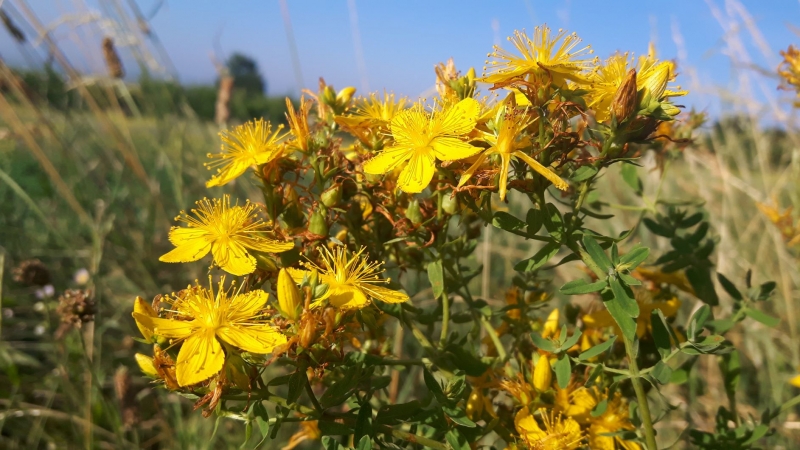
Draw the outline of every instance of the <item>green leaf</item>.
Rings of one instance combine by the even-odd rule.
[[[440,385],[437,381],[432,373],[425,367],[423,374],[424,381],[428,389],[435,397],[439,403],[443,404],[447,404],[448,400],[442,390]]]
[[[360,438],[357,442],[356,450],[372,450],[372,442],[370,437],[365,435]]]
[[[543,223],[548,232],[555,240],[560,241],[563,236],[564,228],[563,219],[560,212],[556,206],[551,203],[547,203],[545,213],[543,217]]]
[[[639,307],[629,287],[622,284],[620,280],[613,277],[609,278],[609,284],[614,295],[615,300],[619,302],[619,308],[632,318],[637,318],[640,312]]]
[[[766,435],[769,431],[769,426],[766,424],[758,424],[753,430],[751,435],[749,439],[748,439],[741,444],[744,446],[748,446],[754,443]]]
[[[346,450],[346,447],[341,446],[337,440],[329,436],[322,436],[321,440],[322,446],[326,450]]]
[[[494,214],[492,221],[492,225],[498,228],[508,231],[515,231],[523,229],[527,227],[527,223],[506,212],[499,211]]]
[[[550,353],[555,353],[557,349],[556,345],[550,340],[542,337],[536,333],[532,333],[531,338],[534,344],[538,348]]]
[[[686,276],[693,288],[697,297],[705,303],[711,306],[717,306],[719,302],[711,277],[710,268],[704,267],[692,266],[687,268],[685,272]]]
[[[638,194],[642,193],[643,187],[641,180],[638,175],[636,166],[632,164],[627,163],[623,163],[621,169],[621,175],[625,183],[629,186]]]
[[[590,372],[584,385],[586,388],[590,388],[596,384],[598,379],[602,376],[604,369],[604,364],[598,364]]]
[[[457,429],[453,428],[445,434],[445,439],[449,445],[453,450],[469,450],[471,449],[470,445],[468,441]]]
[[[543,216],[540,210],[532,208],[528,210],[526,217],[527,227],[527,231],[528,235],[532,236],[536,234],[541,228],[543,224]]]
[[[654,367],[651,373],[656,380],[659,384],[664,385],[670,381],[673,371],[671,367],[662,361],[658,361]]]
[[[775,289],[777,285],[774,281],[770,281],[760,285],[751,296],[754,300],[759,301],[763,301],[770,297]]]
[[[647,228],[655,234],[663,237],[672,238],[674,235],[674,231],[666,226],[659,223],[650,218],[644,218],[643,222]]]
[[[268,413],[266,409],[260,401],[256,401],[253,405],[252,409],[255,419],[257,425],[262,436],[261,441],[254,447],[257,449],[261,447],[265,443],[269,436],[269,417]]]
[[[565,354],[561,354],[555,363],[553,369],[555,372],[558,385],[562,389],[566,389],[569,384],[571,373],[571,364],[569,356]]]
[[[398,421],[405,421],[417,413],[418,413],[422,406],[420,402],[416,400],[407,403],[391,405],[387,405],[381,408],[378,412],[375,421],[379,424],[392,424]]]
[[[663,314],[660,309],[656,309],[651,312],[651,322],[653,338],[660,355],[664,358],[671,353],[672,346],[671,343],[669,327]]]
[[[531,258],[521,261],[514,266],[514,270],[522,272],[532,272],[537,270],[549,261],[560,249],[560,244],[553,243],[549,243],[544,246],[535,254]]]
[[[632,342],[635,338],[636,334],[636,322],[630,315],[620,301],[616,297],[612,297],[606,300],[604,297],[604,303],[607,309],[618,325],[625,338]]]
[[[345,425],[337,422],[326,420],[319,420],[318,423],[318,427],[322,435],[326,436],[329,435],[348,435],[353,433],[352,429]]]
[[[743,297],[739,290],[735,286],[732,282],[723,275],[721,273],[717,273],[717,278],[723,288],[734,300],[738,301],[742,301]]]
[[[605,280],[598,281],[590,283],[583,279],[576,279],[565,284],[560,288],[559,292],[565,295],[577,295],[586,294],[599,291],[608,286]]]
[[[576,182],[580,182],[588,179],[594,176],[598,171],[598,169],[590,165],[586,165],[578,168],[573,174],[571,179]]]
[[[360,442],[360,441],[373,435],[372,416],[372,407],[368,401],[362,402],[358,413],[354,430],[354,439]]]
[[[604,273],[608,273],[608,271],[612,266],[611,261],[602,248],[592,236],[588,234],[584,234],[583,239],[584,248],[592,259],[600,268]]]
[[[740,356],[738,351],[734,350],[732,352],[722,355],[719,360],[720,371],[722,372],[726,393],[730,401],[735,401],[736,393],[740,379],[741,369]]]
[[[580,330],[576,329],[571,337],[565,340],[561,346],[561,351],[566,351],[572,347],[577,343],[580,338],[582,334]]]
[[[619,278],[625,285],[630,286],[638,286],[642,284],[641,281],[628,274],[624,273],[618,272],[617,275]]]
[[[598,417],[605,413],[607,409],[608,403],[608,398],[604,398],[604,399],[600,401],[590,413],[592,417]]]
[[[444,290],[444,280],[443,269],[441,260],[437,260],[428,264],[427,268],[427,272],[429,280],[431,284],[433,292],[435,298],[439,298],[442,294]]]
[[[345,402],[351,396],[352,392],[361,380],[363,375],[363,366],[360,364],[349,368],[341,379],[328,388],[318,400],[323,408],[327,408],[338,405]]]
[[[466,414],[462,409],[458,408],[451,408],[451,407],[442,405],[441,407],[443,412],[449,417],[457,424],[466,427],[472,428],[476,427],[476,424],[466,416]]]
[[[774,328],[780,323],[780,319],[773,317],[753,308],[747,308],[743,311],[747,316],[769,327]]]
[[[650,249],[646,247],[644,247],[637,245],[629,251],[620,257],[620,264],[625,266],[625,269],[629,270],[633,270],[643,262],[649,255]]]
[[[603,353],[613,346],[617,336],[613,336],[606,341],[599,344],[590,348],[583,352],[578,355],[578,359],[582,361],[588,360]]]
[[[702,331],[711,316],[711,308],[707,305],[703,305],[693,313],[688,323],[687,332],[689,340],[693,341]]]
[[[297,400],[303,391],[304,388],[307,381],[306,371],[304,367],[299,367],[291,376],[289,380],[289,387],[287,397],[287,403],[290,404],[296,403]]]

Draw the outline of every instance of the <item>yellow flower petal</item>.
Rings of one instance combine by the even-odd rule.
[[[213,176],[210,180],[206,182],[206,187],[209,188],[211,187],[222,186],[237,178],[246,172],[247,169],[253,165],[254,161],[249,160],[235,160],[230,163],[223,172]]]
[[[393,170],[412,156],[414,150],[404,147],[388,147],[363,164],[363,169],[365,173],[378,175],[387,173]]]
[[[236,295],[231,301],[228,307],[227,319],[232,322],[243,321],[258,315],[258,312],[263,309],[270,295],[262,290],[254,290],[243,294]]]
[[[364,292],[360,289],[352,287],[330,287],[328,293],[328,301],[332,306],[343,309],[356,309],[367,305],[369,302]]]
[[[197,261],[207,255],[211,248],[211,242],[207,234],[203,229],[191,228],[173,227],[170,231],[169,238],[172,243],[176,245],[176,248],[160,257],[159,261],[172,263]]]
[[[311,272],[312,271],[294,268],[285,268],[285,269],[292,279],[298,284],[300,284],[306,276],[310,276]]]
[[[227,243],[219,242],[215,242],[212,246],[212,252],[215,261],[223,270],[234,275],[240,276],[249,274],[255,271],[256,265],[256,261],[246,250],[241,244],[229,240]]]
[[[482,153],[478,156],[473,164],[462,174],[457,187],[462,187],[474,174],[477,170],[484,162],[489,155],[489,151]]]
[[[134,356],[137,363],[142,373],[149,377],[156,378],[158,374],[154,364],[153,358],[146,355],[137,352]]]
[[[269,253],[278,253],[290,250],[294,247],[294,241],[282,241],[262,238],[241,237],[237,239],[240,244],[247,248],[257,251]]]
[[[562,179],[551,170],[521,151],[514,152],[514,156],[518,157],[524,161],[533,169],[552,183],[557,188],[563,191],[568,189],[568,183]]]
[[[153,318],[158,316],[149,303],[148,303],[141,297],[137,296],[134,301],[133,316],[140,332],[145,339],[149,341],[153,334],[153,328],[149,326],[150,323],[145,324],[136,318],[136,314]]]
[[[301,294],[295,281],[286,269],[281,269],[278,275],[277,286],[277,294],[279,307],[283,316],[291,320],[296,320],[299,318],[298,309],[303,303]]]
[[[178,355],[176,366],[177,381],[180,386],[187,386],[202,382],[219,372],[222,368],[225,360],[224,353],[212,329],[193,334],[184,341]]]
[[[474,146],[457,138],[451,137],[438,137],[432,141],[431,145],[435,156],[440,160],[447,161],[464,159],[472,156],[482,151],[483,148]]]
[[[480,104],[472,98],[466,98],[441,112],[435,125],[435,134],[446,134],[461,135],[466,134],[473,130],[476,124],[477,119],[480,114]]]
[[[800,387],[800,375],[794,377],[790,380],[790,384],[791,384],[796,387]]]
[[[286,343],[287,339],[284,335],[277,331],[267,324],[261,325],[235,326],[223,327],[217,330],[217,335],[226,342],[248,352],[260,354],[270,354],[275,347]]]
[[[133,314],[137,324],[141,324],[147,328],[153,330],[153,334],[164,337],[180,339],[188,336],[195,330],[195,324],[191,321],[182,321],[155,317],[135,312]]]
[[[374,299],[388,303],[400,303],[409,301],[409,296],[402,292],[376,285],[363,283],[362,288],[368,295]]]
[[[418,193],[423,191],[430,183],[433,177],[435,170],[435,159],[433,155],[428,153],[416,153],[410,160],[400,173],[398,180],[398,187],[406,193]]]

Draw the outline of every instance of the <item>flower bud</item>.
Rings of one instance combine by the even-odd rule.
[[[443,210],[449,214],[455,214],[459,212],[459,205],[458,198],[454,195],[445,195],[442,200],[442,204]]]
[[[336,94],[334,90],[330,85],[327,85],[323,88],[321,96],[323,103],[333,108],[336,104]]]
[[[343,107],[348,105],[353,96],[356,91],[355,87],[350,86],[342,89],[336,94],[336,102],[338,106]]]
[[[278,274],[277,287],[277,293],[279,309],[282,315],[287,318],[294,321],[300,316],[299,311],[302,305],[302,297],[296,283],[285,268],[282,268]]]
[[[340,184],[336,184],[325,190],[321,195],[321,200],[322,204],[329,208],[336,206],[342,198],[342,188]]]
[[[618,88],[614,96],[610,107],[612,116],[616,117],[617,122],[621,122],[627,119],[638,110],[637,85],[637,75],[635,69],[630,69],[625,79]]]
[[[533,380],[533,385],[538,391],[543,392],[549,390],[552,382],[552,371],[550,362],[548,356],[541,356],[534,369]]]
[[[311,233],[322,236],[327,236],[329,231],[327,222],[324,213],[317,209],[311,216],[309,220],[309,225],[308,229]]]
[[[278,267],[273,259],[268,255],[264,253],[254,251],[250,253],[256,260],[256,264],[258,268],[267,272],[274,272],[278,270]]]
[[[653,73],[647,80],[644,87],[645,91],[650,94],[651,100],[660,101],[664,96],[665,91],[670,78],[672,63],[667,61],[659,63],[653,70]]]
[[[156,378],[158,377],[158,373],[153,362],[153,358],[148,356],[141,353],[136,353],[134,356],[137,363],[139,367],[143,374],[149,377]]]
[[[485,403],[483,394],[482,389],[474,388],[471,393],[466,404],[466,413],[467,417],[471,420],[476,421],[480,420],[482,415]]]
[[[418,225],[423,222],[423,217],[421,211],[418,200],[414,199],[410,201],[405,213],[405,217],[409,219],[413,225]]]
[[[559,321],[560,315],[559,311],[556,307],[549,315],[546,321],[542,333],[543,338],[554,337],[558,334],[559,330]]]

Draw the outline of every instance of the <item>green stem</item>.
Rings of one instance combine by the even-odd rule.
[[[632,344],[623,334],[622,338],[625,345],[626,352],[629,359],[631,379],[637,398],[639,404],[639,408],[642,419],[647,450],[658,450],[653,424],[646,393],[642,384],[637,361],[636,356],[633,351]]]
[[[439,344],[440,348],[443,348],[446,342],[447,336],[448,336],[450,316],[450,308],[449,301],[447,293],[443,290],[441,297],[443,310],[442,325],[440,339]]]
[[[379,431],[383,433],[392,435],[392,436],[406,441],[413,444],[417,444],[437,450],[449,450],[448,446],[440,442],[418,435],[408,432],[392,428],[386,425],[379,426]]]

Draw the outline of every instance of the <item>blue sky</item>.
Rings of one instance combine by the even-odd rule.
[[[617,51],[646,52],[649,40],[655,41],[661,58],[679,58],[683,88],[696,81],[705,86],[735,87],[743,70],[752,73],[752,68],[733,67],[725,37],[741,38],[754,63],[772,71],[780,61],[778,51],[791,43],[800,43],[800,36],[792,26],[800,27],[800,3],[796,0],[763,0],[736,2],[730,0],[618,1],[572,1],[512,0],[507,2],[411,0],[393,2],[357,0],[307,1],[287,1],[305,87],[313,88],[321,75],[336,87],[354,85],[362,92],[366,84],[372,91],[384,89],[414,97],[433,87],[433,65],[452,56],[461,70],[474,66],[479,72],[493,43],[509,44],[504,39],[518,29],[532,30],[539,23],[576,32],[602,59]],[[295,95],[299,91],[279,0],[251,1],[166,0],[150,22],[178,71],[178,78],[186,84],[211,83],[217,75],[209,55],[213,51],[220,60],[238,50],[255,58],[268,81],[270,95]],[[102,65],[98,58],[75,43],[80,39],[96,41],[114,27],[111,21],[71,28],[63,23],[55,28],[55,35],[75,65],[85,72],[101,72]],[[75,5],[85,3],[68,0],[28,0],[43,22],[52,24],[57,18],[76,13]],[[0,31],[0,54],[13,64],[41,61],[43,52],[18,48],[5,32]],[[683,102],[704,109],[717,109],[714,98],[701,89]],[[763,56],[740,11],[746,10],[772,54]],[[116,15],[109,1],[86,0],[88,9],[106,16]],[[119,46],[133,80],[137,72],[130,50]],[[353,30],[355,14],[364,65],[359,65]],[[136,0],[145,14],[151,13],[159,0]],[[773,90],[778,81],[771,80],[767,90]],[[721,26],[714,13],[727,25]]]

